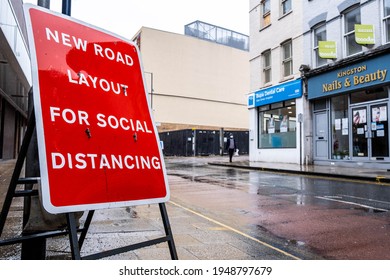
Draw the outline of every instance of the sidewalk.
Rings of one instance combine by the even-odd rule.
[[[250,162],[248,156],[243,156],[235,157],[232,163],[229,163],[226,157],[216,158],[210,158],[209,164],[211,165],[235,167],[256,170],[278,172],[319,176],[323,176],[348,179],[374,181],[380,183],[390,183],[390,172],[386,169],[372,169],[360,167],[358,163],[350,167],[341,166],[336,162],[330,162],[329,165],[305,165],[282,163],[256,162]]]

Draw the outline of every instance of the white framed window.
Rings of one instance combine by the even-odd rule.
[[[263,51],[262,58],[263,78],[264,84],[270,83],[272,79],[271,70],[271,52],[272,51],[268,50],[264,52]]]
[[[360,24],[361,22],[360,6],[353,8],[344,13],[344,36],[345,52],[346,56],[350,56],[358,53],[362,51],[362,46],[355,42],[355,24]]]
[[[383,8],[384,14],[383,12],[384,30],[385,34],[384,39],[385,37],[385,43],[389,43],[390,41],[390,0],[384,0],[383,3]]]
[[[287,77],[293,74],[293,59],[292,46],[292,42],[293,41],[289,40],[281,44],[282,54],[282,73],[283,77]]]
[[[270,0],[262,0],[261,3],[261,28],[264,28],[270,25],[271,23],[271,13],[270,4]]]
[[[317,27],[313,28],[313,43],[314,63],[317,66],[321,66],[326,64],[327,63],[327,59],[321,58],[319,55],[319,41],[326,41],[327,37],[326,30],[326,25],[325,23],[323,24],[317,25]]]
[[[296,138],[297,118],[295,100],[289,100],[287,101],[279,102],[264,106],[258,107],[258,121],[259,125],[258,144],[258,148],[262,149],[273,148],[271,149],[280,148],[296,148]]]
[[[288,13],[292,10],[292,0],[280,0],[281,2],[281,16],[282,16]]]

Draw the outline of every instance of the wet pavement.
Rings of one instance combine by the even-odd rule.
[[[335,178],[344,178],[358,180],[363,180],[379,182],[390,183],[390,171],[385,168],[380,169],[371,169],[367,167],[363,167],[364,164],[360,163],[353,164],[348,167],[340,165],[337,161],[330,162],[325,165],[305,165],[282,163],[256,162],[250,162],[246,156],[236,157],[234,162],[230,163],[220,158],[216,160],[210,160],[209,164],[213,165],[245,168],[255,170],[290,173],[295,174],[301,174],[317,176],[325,176]]]
[[[286,249],[280,249],[259,241],[256,237],[247,236],[243,233],[208,217],[196,211],[188,209],[183,205],[170,201],[166,205],[173,234],[177,253],[180,260],[248,260],[271,259],[283,259],[288,260],[301,258],[300,256],[290,255]],[[144,205],[133,207],[109,209],[96,211],[85,242],[81,251],[82,256],[88,255],[157,238],[164,236],[164,229],[158,205]],[[109,257],[107,259],[146,260],[171,259],[167,243],[155,245]],[[14,198],[1,239],[11,238],[20,233],[22,216],[22,198]],[[47,238],[47,259],[70,259],[70,245],[67,236]],[[0,166],[0,190],[1,203],[4,199],[12,172],[14,161],[1,161]],[[0,260],[20,259],[20,244],[0,247]],[[168,176],[169,183],[172,187],[176,184],[183,184],[182,180],[177,181],[176,177]],[[83,223],[86,217],[85,213],[79,222]],[[310,258],[317,258],[316,254],[310,254]]]
[[[233,183],[225,189],[218,188],[218,183],[203,182],[198,180],[196,184],[188,178],[171,173],[168,177],[172,195],[171,200],[166,204],[179,260],[226,260],[323,259],[326,247],[333,246],[336,251],[341,248],[333,238],[342,232],[337,228],[344,229],[343,234],[353,234],[357,230],[362,230],[361,239],[348,240],[344,250],[362,243],[361,251],[373,250],[372,255],[367,255],[335,254],[329,258],[342,259],[361,259],[390,258],[388,255],[377,255],[380,246],[386,249],[390,241],[383,247],[383,238],[386,238],[389,224],[387,214],[367,223],[369,217],[353,212],[347,208],[338,208],[330,214],[335,218],[324,217],[322,205],[303,209],[287,200],[270,200],[268,196],[257,196],[255,200],[248,194],[236,191]],[[100,210],[96,212],[81,252],[82,256],[152,239],[163,235],[164,231],[158,205],[145,205],[136,207]],[[183,162],[194,165],[194,170],[197,165],[203,165],[230,167],[228,172],[233,172],[233,168],[328,176],[333,177],[356,178],[378,182],[388,178],[384,170],[369,170],[365,169],[316,166],[308,168],[295,165],[250,163],[247,156],[235,157],[233,163],[227,162],[227,157],[167,158],[167,165]],[[112,259],[146,260],[151,259],[171,259],[166,242],[108,258]],[[66,237],[48,238],[47,259],[69,259],[69,241]],[[22,208],[22,200],[16,197],[9,216],[11,222],[7,225],[2,238],[18,231]],[[3,201],[14,161],[2,161],[0,165],[0,199]],[[0,247],[0,259],[19,259],[19,245]],[[382,230],[384,237],[375,244],[375,248],[368,248],[367,236]],[[251,213],[241,205],[243,200],[248,204],[252,203],[261,206],[264,211]],[[355,220],[355,225],[346,230],[348,224],[345,218],[346,212],[353,214],[348,218]],[[238,213],[244,218],[232,223],[227,222]],[[211,198],[215,201],[212,208],[207,201]],[[310,230],[305,230],[309,221],[312,225]],[[318,239],[318,235],[323,235],[324,239]],[[277,208],[278,216],[273,215]],[[255,228],[247,227],[252,224]]]

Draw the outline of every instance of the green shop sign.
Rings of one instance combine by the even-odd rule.
[[[374,26],[373,25],[363,24],[355,24],[355,41],[359,44],[363,45],[370,44],[375,44]]]
[[[336,46],[336,42],[334,41],[320,41],[318,42],[319,52],[319,56],[324,59],[333,59],[337,58]]]

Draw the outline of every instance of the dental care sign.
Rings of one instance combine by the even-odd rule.
[[[165,168],[157,134],[148,105],[142,67],[138,50],[134,44],[124,39],[71,18],[39,7],[26,4],[25,9],[29,35],[33,76],[33,88],[41,177],[41,191],[44,208],[51,213],[59,213],[165,202],[170,198]]]

